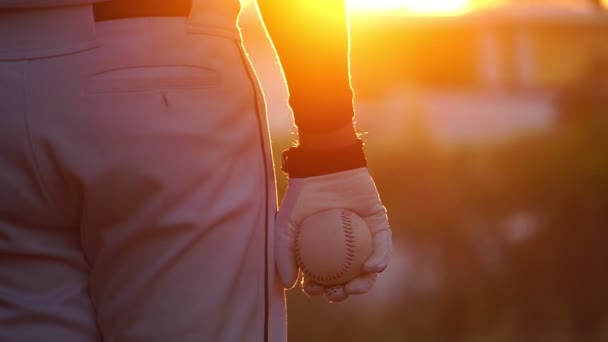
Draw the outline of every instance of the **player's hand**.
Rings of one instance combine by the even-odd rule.
[[[310,295],[325,295],[329,301],[335,302],[342,301],[352,294],[361,294],[370,290],[376,281],[377,275],[387,267],[392,251],[392,234],[389,226],[385,209],[381,202],[376,188],[367,168],[363,167],[351,170],[305,178],[289,178],[287,190],[276,219],[275,246],[275,261],[282,284],[286,288],[293,288],[299,276],[299,268],[296,262],[294,240],[295,242],[295,228],[308,216],[330,209],[346,209],[355,213],[365,221],[371,231],[373,244],[372,253],[363,265],[363,274],[345,284],[334,286],[324,286],[302,279],[302,285],[303,291]]]

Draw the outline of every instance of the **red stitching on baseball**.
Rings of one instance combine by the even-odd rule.
[[[357,240],[353,228],[351,213],[343,210],[340,214],[346,247],[344,262],[340,270],[332,274],[312,274],[308,268],[302,262],[300,247],[300,234],[301,228],[296,230],[295,239],[295,246],[296,260],[302,271],[305,274],[313,281],[320,282],[327,282],[335,280],[339,278],[349,271],[353,265],[356,254]]]

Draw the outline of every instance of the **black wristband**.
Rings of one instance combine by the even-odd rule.
[[[337,149],[311,149],[299,147],[293,147],[282,152],[282,171],[286,173],[292,178],[303,178],[317,176],[349,170],[364,167],[367,165],[363,147],[363,141],[358,138],[355,144],[345,147]]]

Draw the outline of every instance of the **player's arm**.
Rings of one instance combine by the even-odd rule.
[[[315,148],[331,148],[352,145],[356,138],[353,122],[353,93],[350,82],[349,63],[349,40],[346,7],[345,0],[258,0],[258,5],[266,27],[282,66],[290,94],[289,103],[294,113],[294,117],[298,130],[300,145]]]
[[[345,0],[258,0],[258,4],[268,32],[279,57],[290,93],[289,103],[293,110],[298,132],[300,146],[289,150],[286,156],[289,183],[276,219],[275,242],[275,258],[278,274],[285,288],[293,287],[298,277],[299,269],[295,259],[295,231],[305,218],[333,208],[348,209],[364,219],[372,234],[373,246],[372,254],[367,260],[360,275],[342,285],[329,287],[317,284],[304,277],[303,290],[310,295],[325,294],[329,301],[342,301],[352,294],[360,294],[369,291],[375,282],[377,274],[385,269],[391,256],[391,232],[385,212],[372,179],[367,170],[362,145],[357,139],[353,122],[353,93],[350,82],[349,65],[349,39]]]

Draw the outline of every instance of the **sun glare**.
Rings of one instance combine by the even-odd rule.
[[[470,11],[473,7],[472,0],[348,0],[349,8],[353,11],[361,12],[372,11],[387,11],[406,14],[423,15],[454,15],[463,14]]]

